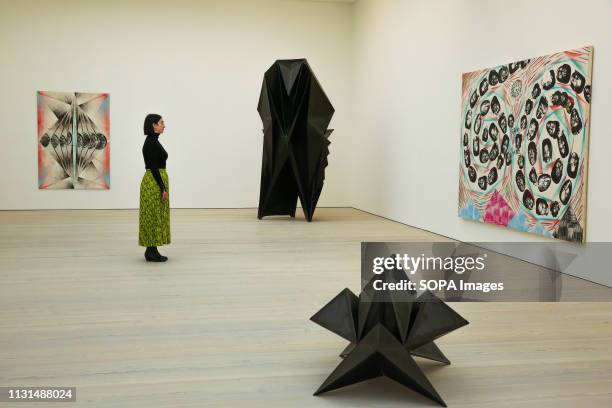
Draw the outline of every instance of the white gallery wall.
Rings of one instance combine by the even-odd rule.
[[[0,0],[0,73],[4,98],[0,98],[0,117],[2,140],[0,155],[4,177],[0,191],[0,209],[137,208],[140,180],[144,171],[142,155],[142,122],[147,113],[158,113],[164,116],[168,128],[161,140],[169,153],[168,170],[171,180],[171,203],[173,207],[256,207],[258,203],[262,147],[262,125],[256,110],[264,72],[278,59],[306,57],[336,109],[331,127],[338,130],[332,134],[331,156],[320,206],[350,206],[348,197],[351,153],[350,112],[352,9],[350,4],[278,0],[222,0],[128,1],[36,0],[16,1]],[[39,191],[37,187],[36,94],[38,90],[57,91],[110,92],[111,126],[111,189],[107,191]]]
[[[612,196],[611,170],[612,138],[612,99],[608,98],[612,87],[612,62],[612,0],[594,0],[578,4],[574,1],[515,0],[511,1],[483,0],[359,0],[355,5],[353,116],[354,181],[351,196],[356,207],[411,225],[464,241],[478,242],[497,241],[547,241],[537,236],[495,226],[462,220],[457,216],[461,86],[461,73],[587,45],[594,45],[593,90],[590,135],[587,236],[588,241],[612,241],[612,218],[609,213]],[[575,273],[588,279],[612,285],[612,278],[607,270],[585,276]]]

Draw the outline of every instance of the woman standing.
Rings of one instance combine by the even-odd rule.
[[[139,245],[146,247],[145,258],[147,262],[165,262],[168,258],[158,252],[157,247],[171,243],[170,234],[169,185],[166,167],[167,153],[159,141],[159,136],[164,132],[165,126],[162,116],[155,114],[148,114],[144,122],[144,132],[146,138],[142,149],[146,170],[141,182],[140,193],[139,234]]]

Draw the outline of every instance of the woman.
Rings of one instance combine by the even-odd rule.
[[[165,126],[162,116],[155,114],[148,114],[144,122],[144,132],[146,138],[142,149],[146,170],[141,182],[140,193],[139,234],[139,245],[147,248],[144,255],[147,262],[165,262],[168,258],[158,253],[157,246],[170,244],[169,182],[165,168],[168,155],[159,141],[159,136],[164,132]]]

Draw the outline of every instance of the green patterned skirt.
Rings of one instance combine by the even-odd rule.
[[[140,189],[139,233],[139,246],[148,247],[167,245],[171,242],[170,227],[170,213],[169,200],[162,201],[160,190],[150,170],[147,170],[142,179]],[[167,174],[165,169],[160,169],[160,174],[169,194],[169,183]]]

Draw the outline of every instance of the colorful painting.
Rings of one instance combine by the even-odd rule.
[[[460,138],[459,217],[569,241],[582,243],[586,241],[586,199],[593,48],[585,47],[463,74],[461,131]]]
[[[110,126],[109,93],[72,93],[39,91],[37,95],[37,115],[38,121],[37,132],[39,189],[110,189]]]

